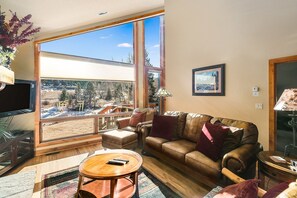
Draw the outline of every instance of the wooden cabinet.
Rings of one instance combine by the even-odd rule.
[[[7,172],[9,170],[28,159],[34,157],[34,148],[33,131],[16,131],[12,133],[14,137],[6,142],[0,144],[0,176]]]

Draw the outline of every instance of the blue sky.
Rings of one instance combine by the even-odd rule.
[[[127,24],[99,30],[70,37],[49,42],[41,44],[41,50],[44,51],[73,55],[85,57],[127,62],[128,56],[133,54],[133,23],[127,23]],[[159,38],[160,22],[159,17],[153,17],[155,18],[146,19],[144,23],[145,23],[145,47],[150,55],[151,63],[155,66],[160,66],[160,36]]]
[[[147,19],[144,21],[145,33],[145,47],[149,54],[150,62],[151,60],[152,65],[160,67],[160,17],[154,17],[152,18]]]

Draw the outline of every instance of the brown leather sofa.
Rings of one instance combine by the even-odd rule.
[[[255,174],[257,157],[257,153],[262,150],[262,146],[258,142],[258,131],[256,126],[252,123],[243,121],[224,118],[213,118],[212,116],[195,113],[187,113],[175,111],[169,111],[164,114],[169,115],[178,116],[177,132],[178,138],[171,141],[158,137],[153,137],[149,135],[152,126],[147,126],[142,128],[144,147],[143,153],[154,156],[185,173],[196,180],[209,186],[214,187],[219,184],[223,185],[225,181],[221,173],[222,168],[225,167],[245,179],[254,178]],[[214,161],[195,149],[204,123],[210,121],[218,120],[225,125],[244,129],[243,130],[243,134],[238,147],[222,156],[219,160]]]

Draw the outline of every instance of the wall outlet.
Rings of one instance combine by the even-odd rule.
[[[261,103],[256,103],[255,106],[256,109],[263,109],[263,104]]]
[[[259,92],[257,91],[253,91],[252,94],[254,96],[259,96]]]

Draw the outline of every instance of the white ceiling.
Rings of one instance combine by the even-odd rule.
[[[151,10],[162,9],[164,5],[164,0],[0,0],[1,9],[2,13],[4,11],[8,15],[7,19],[10,19],[9,9],[16,13],[19,18],[26,16],[28,14],[32,14],[31,22],[34,22],[34,27],[42,27],[39,36],[73,29],[110,20],[148,11]],[[99,12],[108,12],[107,14],[99,16]]]

